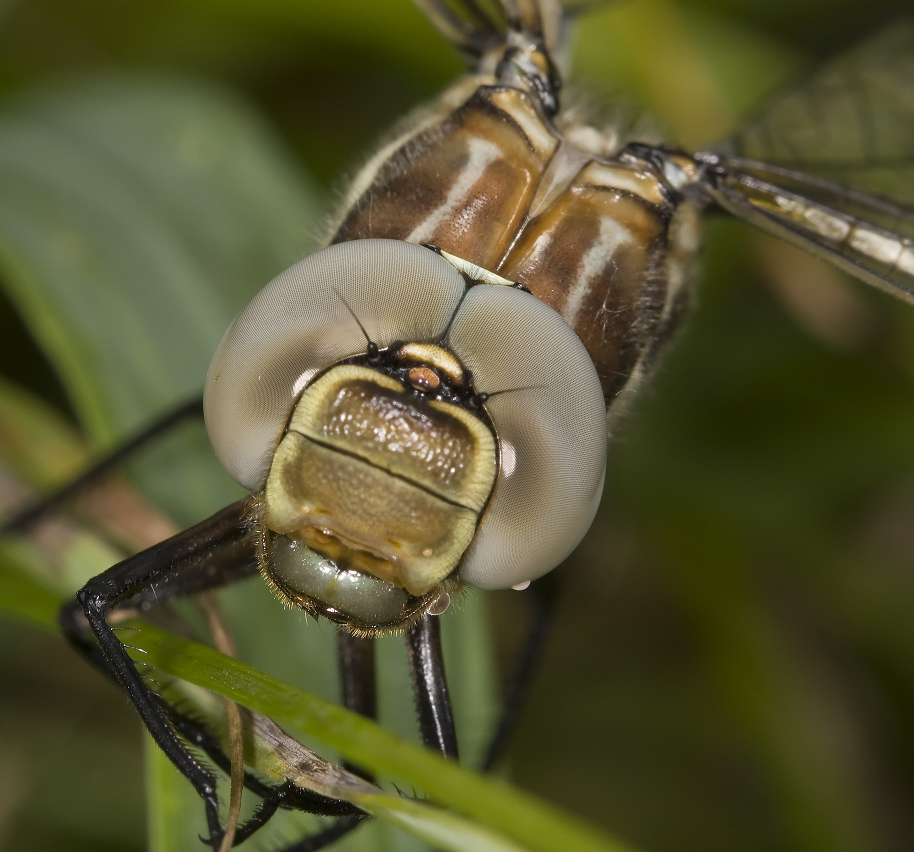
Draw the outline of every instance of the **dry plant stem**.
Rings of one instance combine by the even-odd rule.
[[[223,699],[225,704],[231,768],[230,779],[230,800],[225,832],[218,852],[228,852],[232,848],[240,814],[244,780],[243,730],[241,714],[238,705],[229,699]],[[234,643],[225,624],[216,594],[210,590],[199,594],[198,601],[207,618],[215,646],[221,653],[234,657],[236,653]]]
[[[331,798],[352,801],[361,797],[384,794],[382,789],[345,769],[331,764],[290,736],[272,720],[261,714],[249,710],[252,740],[260,758],[259,768],[276,780],[290,781],[297,786]]]

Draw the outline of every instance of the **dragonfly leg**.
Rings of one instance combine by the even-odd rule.
[[[64,634],[79,651],[116,681],[127,693],[157,744],[180,771],[186,776],[205,803],[210,842],[216,844],[221,837],[215,777],[202,766],[179,739],[160,700],[151,691],[105,617],[115,609],[148,609],[171,599],[229,583],[258,572],[255,549],[247,528],[248,503],[241,500],[199,524],[149,549],[127,559],[89,581],[77,595],[76,601],[63,607],[59,618]],[[99,644],[92,643],[85,622]]]
[[[202,397],[197,397],[180,405],[159,418],[107,455],[98,460],[75,479],[18,512],[0,527],[0,536],[10,533],[24,533],[46,515],[58,509],[68,500],[110,473],[134,454],[185,420],[203,417]]]
[[[538,668],[556,615],[558,597],[555,580],[552,575],[547,575],[533,583],[528,591],[532,604],[535,608],[519,658],[515,663],[513,674],[508,682],[498,721],[488,746],[482,766],[484,772],[492,771],[504,756]]]
[[[339,816],[337,820],[326,828],[282,850],[282,852],[317,852],[356,828],[365,817],[364,813],[347,803],[319,796],[289,783],[267,789],[262,793],[263,801],[254,814],[236,833],[236,844],[245,839],[269,820],[278,808],[295,809],[328,815]],[[377,698],[375,660],[375,644],[373,639],[357,637],[343,630],[338,630],[338,653],[342,703],[347,709],[372,719],[376,717]],[[371,775],[360,767],[347,762],[343,767],[371,781]],[[221,768],[226,768],[228,761],[217,745],[225,763]]]
[[[407,633],[408,654],[422,739],[424,744],[449,758],[458,759],[458,750],[456,732],[450,698],[446,681],[438,617],[426,613]]]

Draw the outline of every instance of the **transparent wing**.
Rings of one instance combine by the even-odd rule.
[[[734,140],[734,152],[748,159],[778,164],[792,170],[814,174],[837,183],[880,194],[914,199],[914,20],[901,20],[821,67],[801,85],[778,98],[756,119],[748,123]]]
[[[801,85],[778,98],[734,138],[731,148],[738,156],[697,155],[696,159],[708,165],[702,182],[719,206],[771,233],[814,252],[866,282],[914,303],[914,194],[914,20],[902,20],[821,67]]]

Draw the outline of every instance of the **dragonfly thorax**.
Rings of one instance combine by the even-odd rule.
[[[600,376],[606,401],[610,402],[645,374],[658,348],[674,328],[685,304],[691,259],[699,244],[697,221],[698,203],[675,190],[657,164],[627,156],[604,157],[579,149],[558,130],[530,85],[503,75],[493,83],[483,82],[453,110],[453,95],[443,97],[441,115],[408,132],[374,159],[357,179],[332,242],[379,237],[433,245],[524,286],[561,315],[582,340]]]

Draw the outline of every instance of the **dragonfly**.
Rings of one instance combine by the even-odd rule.
[[[617,152],[619,168],[628,180],[637,182],[649,177],[670,194],[668,199],[658,192],[654,202],[661,204],[690,197],[697,206],[716,205],[778,236],[812,248],[869,283],[905,298],[910,298],[910,243],[904,233],[909,214],[903,205],[869,195],[849,193],[831,181],[810,178],[793,168],[765,163],[746,156],[715,153],[690,154],[673,149],[634,143]],[[534,58],[533,69],[520,63],[510,74],[529,73],[527,94],[537,93],[542,103],[537,109],[549,114],[555,85],[547,65],[545,71]],[[598,365],[605,395],[614,399],[621,389],[611,384],[619,377],[640,376],[639,366],[628,366],[628,375],[611,365]],[[559,198],[562,186],[569,187],[570,166],[579,166],[585,161],[572,159],[564,177],[552,175],[559,187],[552,199]],[[695,237],[686,229],[677,245],[685,256],[694,247]],[[678,314],[675,301],[664,301],[658,316]],[[527,277],[536,296],[535,275],[528,270]],[[435,246],[450,256],[455,246]],[[428,242],[443,242],[439,234],[433,234]],[[660,337],[655,335],[647,341],[647,350]],[[367,191],[381,182],[374,176]],[[621,189],[614,184],[604,184],[601,188]],[[409,234],[384,234],[401,239]],[[544,211],[549,209],[548,198],[542,202]],[[373,212],[376,206],[369,200],[367,205]],[[536,35],[536,27],[526,27]],[[351,235],[344,234],[343,245]],[[525,276],[516,276],[523,284]],[[357,203],[349,209],[359,210]],[[601,347],[591,346],[594,353]]]

